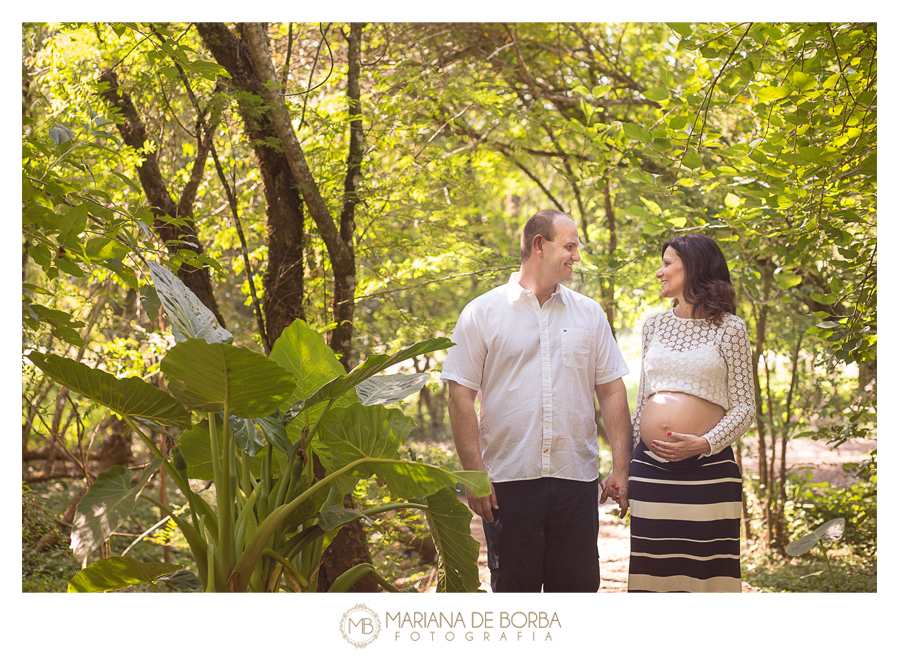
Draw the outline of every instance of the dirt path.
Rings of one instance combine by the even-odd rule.
[[[814,473],[813,479],[817,482],[827,481],[833,484],[847,484],[851,479],[843,472],[842,464],[862,461],[871,449],[876,448],[876,441],[851,440],[837,449],[831,449],[826,445],[807,439],[794,439],[788,444],[787,461],[790,469],[812,468]],[[627,588],[629,545],[629,530],[623,521],[614,513],[617,507],[614,503],[608,502],[599,506],[600,524],[598,542],[601,582],[599,592],[625,592]],[[478,563],[482,589],[490,593],[490,573],[487,566],[486,547],[481,518],[474,516],[471,523],[471,534],[480,544],[481,548]],[[756,460],[744,459],[744,468],[755,473],[757,465]],[[758,592],[758,590],[744,582],[744,592]],[[751,449],[755,455],[755,444]]]

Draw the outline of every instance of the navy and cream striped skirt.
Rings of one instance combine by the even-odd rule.
[[[740,528],[742,492],[741,477],[731,446],[715,455],[676,462],[661,462],[639,441],[631,461],[628,493],[631,512],[631,545],[628,586],[628,592],[741,592],[740,546]]]

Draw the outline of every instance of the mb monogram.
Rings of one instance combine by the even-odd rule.
[[[359,648],[365,647],[376,639],[381,629],[381,621],[376,613],[363,604],[357,604],[343,615],[340,625],[341,632],[345,640]]]

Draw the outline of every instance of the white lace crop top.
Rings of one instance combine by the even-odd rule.
[[[751,367],[750,344],[745,323],[735,315],[725,314],[719,326],[708,320],[679,318],[671,309],[651,315],[644,323],[642,334],[642,364],[637,403],[632,421],[634,447],[640,440],[639,428],[642,410],[649,397],[659,391],[687,393],[722,406],[726,413],[719,423],[703,436],[709,442],[710,450],[702,456],[714,455],[733,443],[747,431],[755,414],[755,399]]]

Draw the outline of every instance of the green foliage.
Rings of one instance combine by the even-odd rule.
[[[37,550],[41,539],[56,531],[55,520],[38,492],[23,484],[22,491],[22,592],[58,592],[65,591],[68,579],[75,575],[80,566],[64,542],[55,543],[43,551]]]
[[[148,563],[140,562],[128,557],[111,557],[93,563],[76,575],[69,583],[68,593],[77,593],[104,592],[127,588],[135,585],[159,581],[165,575],[174,574],[180,570],[179,566],[168,563]]]
[[[164,310],[179,345],[189,335],[241,348],[260,343],[247,280],[263,291],[267,275],[285,264],[268,263],[265,185],[238,107],[253,107],[256,118],[267,116],[261,98],[234,92],[190,23],[23,23],[22,222],[22,348],[50,372],[23,361],[23,422],[35,442],[53,422],[62,383],[71,389],[69,415],[53,429],[68,448],[86,444],[106,407],[136,422],[173,423],[187,461],[186,479],[199,473],[215,481],[214,454],[236,454],[228,469],[235,524],[249,496],[243,476],[280,483],[301,467],[300,489],[311,486],[311,444],[343,465],[357,447],[340,442],[342,413],[370,419],[376,414],[353,406],[376,400],[426,421],[402,439],[448,440],[442,387],[431,381],[411,403],[393,401],[440,368],[454,322],[465,303],[508,277],[518,266],[518,229],[539,208],[559,207],[576,218],[585,254],[572,287],[601,301],[621,342],[629,342],[646,313],[660,303],[653,278],[660,244],[673,233],[702,231],[717,239],[726,254],[759,363],[761,437],[800,436],[805,429],[833,442],[874,434],[877,354],[877,27],[875,23],[557,23],[367,24],[363,33],[362,112],[366,133],[356,220],[356,309],[351,363],[370,364],[348,375],[321,337],[333,328],[333,271],[323,241],[311,222],[304,228],[303,267],[305,320],[286,329],[267,360],[295,378],[294,388],[283,401],[273,367],[268,394],[280,409],[240,420],[217,387],[215,418],[172,418],[162,407],[180,403],[160,388],[173,337],[159,332]],[[286,91],[296,131],[330,212],[337,217],[344,197],[349,117],[341,71],[347,59],[338,24],[293,24]],[[212,143],[235,197],[247,244],[249,272],[239,252],[236,227],[212,166],[202,169],[191,209],[204,256],[158,236],[137,165],[151,152],[173,197],[193,178],[199,137],[197,101],[205,115],[221,115]],[[98,72],[115,65],[150,134],[141,153],[123,144],[113,124],[122,118],[98,101]],[[227,333],[192,299],[167,292],[182,263],[210,270]],[[378,378],[368,369],[414,345],[427,345],[398,376],[413,384],[374,399],[354,389]],[[219,546],[214,504],[192,500],[192,547]],[[286,522],[310,526],[328,499],[327,486],[289,512]],[[817,519],[838,513],[848,518],[847,541],[855,535],[852,504],[823,489]],[[287,63],[288,24],[267,27],[276,69]],[[792,377],[785,363],[802,337],[792,409],[784,408]],[[302,549],[297,573],[311,575],[317,549]],[[810,522],[793,513],[794,493],[788,495],[789,535]],[[200,371],[180,363],[180,378],[187,382]],[[339,476],[343,490],[367,469]],[[389,428],[380,445],[403,445]],[[137,408],[151,388],[164,397]],[[274,510],[259,491],[253,509]],[[444,483],[457,464],[432,477]],[[254,522],[245,514],[243,532],[252,534]]]
[[[185,339],[170,350],[161,367],[177,399],[193,410],[207,413],[206,429],[186,432],[171,462],[139,431],[156,458],[133,488],[128,470],[118,466],[101,475],[84,496],[78,510],[72,544],[78,556],[86,557],[104,541],[131,511],[148,478],[162,463],[191,505],[191,519],[173,518],[189,543],[205,591],[275,591],[283,568],[292,582],[306,588],[315,582],[316,559],[299,568],[290,562],[304,549],[320,555],[322,536],[356,517],[331,511],[335,495],[353,490],[359,477],[375,473],[385,480],[395,496],[427,498],[419,505],[432,512],[432,529],[446,548],[441,555],[448,574],[458,573],[456,566],[473,557],[457,551],[459,529],[448,518],[456,513],[442,498],[426,499],[460,480],[475,491],[487,491],[486,473],[449,472],[424,464],[396,459],[399,448],[412,424],[400,411],[358,404],[332,408],[336,399],[354,393],[353,386],[391,365],[445,343],[430,341],[389,356],[373,356],[351,373],[323,382],[298,403],[302,410],[325,402],[326,408],[287,453],[292,469],[273,470],[273,442],[267,445],[263,463],[252,469],[251,458],[236,440],[234,414],[242,418],[265,417],[280,408],[284,410],[298,385],[295,377],[272,360],[251,350],[196,338],[190,332],[207,330],[192,320],[182,324]],[[90,399],[114,408],[137,430],[131,419],[146,415],[147,398],[157,407],[158,389],[131,386],[126,405],[113,377],[69,360],[36,356],[33,360],[52,377],[61,377]],[[93,564],[71,581],[69,591],[106,591],[154,581],[179,569],[170,565],[141,563],[128,558],[108,558]],[[210,446],[208,461],[216,487],[215,511],[190,488],[188,474],[198,475],[205,461],[198,444]],[[325,492],[334,488],[321,504],[319,521],[328,520],[327,527],[318,527],[311,515],[289,523],[289,516],[320,491]],[[288,338],[299,336],[299,354],[321,351],[319,335],[299,329],[287,332]],[[371,570],[371,565],[347,575],[331,589],[341,591]],[[312,453],[318,454],[327,472],[323,479],[312,481]],[[157,421],[177,423],[180,416],[166,404],[166,413],[154,415]],[[186,288],[175,278],[167,295],[186,296]],[[443,589],[453,591],[472,586],[472,582],[444,582]],[[310,371],[301,356],[298,362],[300,372]],[[292,354],[282,346],[279,354]]]
[[[786,559],[775,553],[743,551],[742,556],[742,579],[763,592],[828,592],[832,590],[827,571],[823,566],[821,557],[813,553],[796,558]],[[830,561],[836,576],[837,592],[866,592],[873,593],[878,591],[877,574],[877,564],[874,560],[862,557],[846,547],[829,548]]]
[[[833,518],[844,518],[846,522],[841,543],[848,545],[861,556],[874,557],[877,547],[877,477],[843,486],[836,486],[826,482],[813,482],[811,474],[801,473],[790,478],[788,482],[788,498],[791,502],[792,534],[796,534],[802,528],[815,527]]]

